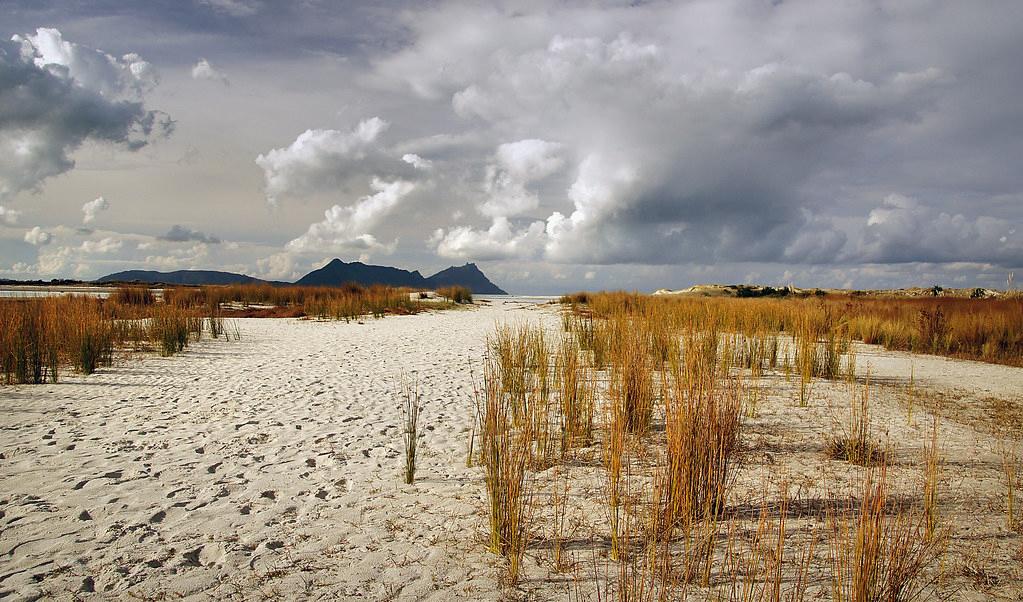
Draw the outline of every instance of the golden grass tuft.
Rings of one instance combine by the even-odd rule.
[[[534,504],[534,487],[527,470],[531,459],[531,446],[528,430],[530,422],[516,421],[516,400],[508,391],[502,364],[489,359],[484,366],[482,385],[477,388],[476,405],[480,463],[483,469],[488,501],[488,546],[491,551],[504,557],[508,561],[507,581],[513,585],[518,580],[521,563],[529,535],[529,526]]]
[[[833,459],[846,461],[850,463],[865,466],[875,465],[884,462],[887,454],[880,444],[871,437],[870,430],[870,386],[869,381],[859,389],[853,388],[853,398],[850,403],[848,418],[840,433],[833,435],[827,440],[826,454]]]
[[[832,566],[832,599],[838,602],[907,602],[932,597],[930,589],[938,577],[932,569],[944,551],[948,538],[947,532],[941,531],[929,535],[923,514],[890,499],[887,467],[883,464],[866,472],[858,505],[852,503],[832,510],[829,519],[831,529],[830,554]]]
[[[531,537],[545,538],[553,572],[575,570],[575,598],[584,600],[581,566],[565,559],[581,542],[566,545],[568,499],[578,508],[603,509],[591,515],[592,584],[600,600],[724,599],[742,601],[800,601],[828,594],[841,601],[917,600],[933,593],[936,568],[949,536],[939,511],[940,454],[937,421],[923,450],[923,496],[910,502],[888,495],[887,466],[889,454],[871,434],[870,382],[858,386],[848,316],[833,299],[658,299],[625,293],[599,293],[562,299],[561,332],[555,336],[535,326],[499,326],[488,341],[483,386],[477,392],[477,418],[470,450],[477,444],[487,490],[488,546],[508,560],[508,581],[518,582]],[[831,456],[866,467],[867,481],[860,496],[845,503],[831,499],[807,500],[802,481],[794,499],[784,479],[773,498],[765,487],[758,517],[754,505],[736,499],[735,484],[740,481],[746,419],[756,417],[761,390],[756,381],[768,370],[784,371],[794,365],[804,383],[803,406],[808,404],[815,378],[847,379],[853,392],[847,420],[829,444]],[[541,483],[549,487],[545,512],[537,512],[535,492]],[[599,482],[571,488],[568,481],[581,473]]]

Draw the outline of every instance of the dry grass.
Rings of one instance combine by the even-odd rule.
[[[408,377],[403,371],[399,376],[398,396],[401,400],[402,423],[403,427],[402,434],[405,454],[404,481],[407,484],[414,484],[417,467],[418,449],[420,440],[419,421],[423,407],[422,398],[417,379]]]
[[[940,523],[940,519],[938,507],[939,501],[939,485],[941,462],[939,442],[938,419],[935,415],[933,419],[930,441],[925,443],[924,450],[923,467],[924,471],[923,480],[923,513],[926,539],[931,540],[937,536]]]
[[[1023,529],[1023,519],[1017,516],[1017,503],[1016,496],[1019,488],[1021,475],[1019,452],[1016,442],[1008,443],[1002,442],[1001,447],[1002,469],[1005,491],[1004,497],[1005,511],[1005,526],[1007,530],[1013,531]]]
[[[408,289],[376,285],[365,287],[354,283],[337,287],[246,285],[188,287],[173,287],[164,290],[164,298],[170,304],[186,308],[208,307],[229,305],[233,308],[224,313],[229,316],[264,317],[258,312],[252,313],[245,308],[254,305],[264,310],[269,306],[276,311],[267,312],[269,318],[283,314],[289,317],[311,316],[316,318],[351,321],[367,315],[381,317],[387,314],[412,314],[421,311],[424,306]]]
[[[162,303],[149,288],[136,286],[119,288],[106,300],[76,295],[33,299],[0,299],[0,377],[6,384],[55,382],[62,370],[70,369],[87,374],[111,363],[117,350],[157,351],[164,355],[176,354],[205,333],[214,338],[237,336],[237,328],[225,320],[235,316],[262,317],[292,317],[311,316],[323,319],[354,320],[366,315],[381,317],[389,313],[406,314],[421,311],[424,305],[412,299],[409,290],[383,286],[301,287],[276,287],[268,285],[236,285],[232,286],[172,287],[163,290]]]
[[[844,340],[852,339],[896,349],[1023,366],[1023,297],[1013,295],[998,299],[936,298],[873,298],[837,295],[805,298],[704,298],[642,295],[618,292],[575,295],[571,301],[577,311],[607,318],[614,313],[648,314],[654,311],[662,315],[702,324],[716,323],[721,330],[748,334],[754,332],[785,332],[799,336],[799,332],[816,331],[824,355],[815,362],[817,375],[826,376],[836,368],[831,351],[841,351]]]
[[[464,286],[450,286],[438,288],[436,292],[439,295],[448,299],[452,302],[458,304],[473,304],[473,298],[471,290]]]
[[[881,445],[870,436],[870,388],[869,381],[860,388],[854,388],[847,421],[841,428],[841,432],[830,437],[827,443],[827,453],[829,457],[862,466],[868,466],[882,463],[885,459],[886,454]]]
[[[152,300],[149,289],[134,287],[121,289],[108,299],[72,295],[46,298],[0,300],[0,373],[7,384],[55,382],[60,372],[69,369],[86,375],[111,364],[118,351],[157,351],[164,355],[177,353],[205,334],[228,338],[231,330],[224,320],[218,306],[190,307]]]
[[[599,293],[564,298],[560,340],[538,329],[499,327],[490,341],[484,391],[477,404],[480,457],[487,485],[490,547],[508,558],[513,582],[519,577],[530,534],[543,534],[555,573],[573,566],[575,599],[585,599],[584,589],[601,600],[682,600],[688,596],[743,601],[799,601],[829,594],[839,601],[913,600],[932,593],[937,563],[948,540],[948,530],[939,513],[940,439],[936,421],[922,458],[923,494],[918,501],[897,500],[888,494],[887,463],[891,455],[871,435],[871,383],[857,384],[856,361],[849,353],[852,335],[847,317],[834,300],[661,299],[624,293]],[[740,512],[733,493],[744,452],[743,433],[762,393],[752,382],[768,370],[787,371],[794,366],[802,383],[801,405],[808,405],[816,378],[847,379],[853,393],[848,418],[829,445],[831,456],[866,467],[867,481],[857,499],[822,499],[816,515],[800,517],[784,480],[774,496],[764,489],[759,516]],[[574,544],[590,546],[591,571],[565,559],[568,503],[588,508],[594,535]],[[546,512],[534,512],[535,484],[546,479],[550,489]],[[581,475],[586,484],[570,486]]]
[[[128,287],[120,287],[110,297],[113,302],[119,304],[124,305],[147,306],[152,305],[156,302],[156,298],[151,289],[147,287],[139,286],[130,286]]]
[[[666,463],[666,513],[664,524],[671,531],[681,528],[686,533],[691,532],[693,520],[709,519],[720,515],[724,507],[725,495],[740,444],[743,408],[749,392],[742,378],[729,376],[719,378],[712,368],[695,368],[691,365],[680,365],[668,375],[669,385],[665,399]]]
[[[80,296],[67,296],[35,299],[0,300],[0,371],[6,384],[56,382],[61,371],[68,369],[87,374],[112,363],[115,351],[122,349],[147,349],[158,336],[151,319],[138,318],[139,312],[151,313],[157,311],[157,307],[121,306],[115,302]]]
[[[931,570],[944,551],[948,537],[944,531],[928,535],[925,516],[890,499],[887,470],[883,463],[879,468],[868,470],[864,478],[859,501],[833,510],[829,521],[832,532],[830,551],[832,566],[832,599],[838,602],[907,602],[932,596],[930,589],[937,577]]]
[[[510,387],[501,363],[489,359],[484,366],[483,382],[478,391],[476,403],[480,464],[483,468],[488,500],[488,546],[491,551],[504,557],[508,561],[507,579],[512,585],[518,580],[521,563],[529,535],[529,523],[533,512],[534,492],[532,480],[526,472],[532,452],[528,430],[530,422],[515,419],[518,400],[508,392]]]

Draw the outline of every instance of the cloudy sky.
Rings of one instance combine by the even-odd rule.
[[[761,0],[658,2],[413,3],[273,2],[269,0],[155,0],[151,2],[4,0],[0,36],[0,278],[92,278],[123,269],[220,269],[293,280],[332,257],[431,271],[473,260],[498,284],[514,292],[556,293],[574,289],[683,287],[700,281],[857,287],[927,285],[1004,287],[1007,273],[1023,268],[1023,3],[913,0],[844,2]]]

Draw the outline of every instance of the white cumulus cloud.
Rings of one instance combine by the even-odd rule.
[[[41,246],[49,244],[52,239],[52,235],[38,226],[36,226],[26,232],[24,236],[24,241],[35,246]]]
[[[280,195],[287,194],[299,195],[322,190],[335,184],[344,174],[345,166],[364,157],[373,144],[388,127],[389,123],[377,117],[361,121],[352,131],[310,129],[299,135],[293,143],[287,147],[273,149],[256,157],[256,164],[264,171],[266,199],[272,204],[276,204]]]
[[[293,252],[301,253],[314,251],[331,252],[356,249],[373,250],[387,249],[387,245],[381,244],[371,232],[415,187],[413,183],[399,180],[391,182],[387,182],[374,178],[371,185],[375,193],[361,198],[354,205],[346,207],[335,205],[325,211],[325,220],[310,225],[306,233],[288,243],[286,249]]]
[[[1012,265],[1023,265],[1023,237],[1018,233],[1019,225],[1008,220],[981,215],[973,216],[936,210],[914,197],[894,193],[886,196],[879,206],[870,211],[859,248],[852,252],[850,260],[883,263],[926,262],[957,262],[967,258],[975,262],[1006,263]]]
[[[105,237],[99,240],[87,240],[82,243],[80,247],[81,252],[88,254],[105,254],[114,252],[120,250],[124,244],[122,240],[112,237]]]
[[[537,258],[542,253],[545,239],[543,222],[534,222],[525,228],[517,229],[511,224],[507,217],[499,216],[494,219],[490,227],[485,230],[478,230],[464,226],[456,227],[445,233],[443,230],[435,232],[433,238],[439,255],[452,258],[471,258],[479,260],[491,260],[517,258]]]
[[[479,207],[480,212],[491,217],[506,217],[521,214],[534,209],[539,205],[539,199],[535,192],[527,189],[527,185],[551,175],[561,169],[565,162],[559,153],[562,145],[538,139],[525,139],[515,142],[501,144],[497,149],[494,162],[488,166],[484,185],[484,190],[487,198]]]
[[[93,200],[83,204],[81,209],[83,213],[83,224],[90,224],[94,222],[100,212],[109,209],[109,203],[102,195]]]
[[[411,153],[407,153],[402,156],[403,161],[411,165],[416,169],[423,170],[429,170],[432,166],[432,162],[423,158],[417,154]]]

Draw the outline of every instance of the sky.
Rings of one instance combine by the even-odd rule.
[[[1023,2],[727,0],[681,2],[374,2],[231,0],[78,1],[4,0],[0,17],[0,279],[96,278],[123,269],[219,269],[290,281],[334,257],[432,272],[472,260],[500,287],[515,293],[555,294],[574,290],[679,288],[706,282],[861,288],[944,285],[1005,288],[1009,272],[1023,273]]]

